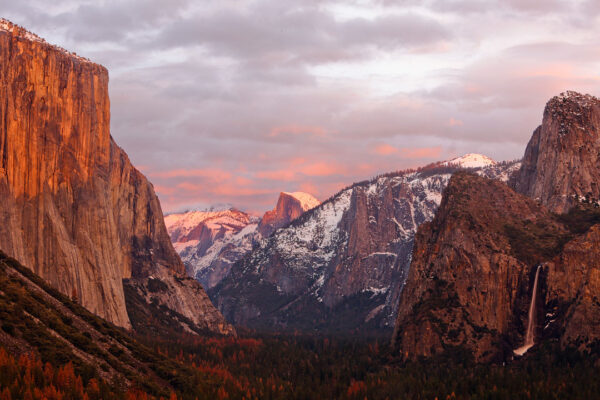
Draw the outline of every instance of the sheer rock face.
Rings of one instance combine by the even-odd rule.
[[[427,357],[458,348],[472,354],[477,361],[512,359],[514,350],[523,344],[528,322],[528,311],[532,298],[535,275],[539,264],[541,270],[534,310],[536,323],[534,329],[535,344],[547,339],[556,339],[565,347],[574,345],[582,349],[600,338],[600,253],[600,225],[592,225],[598,218],[597,212],[587,223],[593,226],[584,234],[574,229],[569,216],[558,216],[542,205],[497,182],[465,173],[458,173],[452,176],[434,220],[422,225],[416,236],[410,273],[400,300],[394,338],[396,345],[405,358]]]
[[[583,349],[600,338],[600,264],[600,233],[598,204],[600,175],[600,99],[568,91],[551,99],[545,109],[542,125],[536,129],[527,147],[520,170],[510,178],[510,185],[516,190],[473,176],[461,174],[452,177],[434,221],[421,226],[416,237],[410,274],[401,298],[394,336],[397,345],[407,359],[430,355],[458,347],[465,349],[481,361],[497,358],[512,358],[512,349],[522,346],[527,324],[527,311],[532,298],[533,281],[538,264],[542,267],[535,307],[535,342],[556,338],[564,347],[573,345]]]
[[[548,229],[562,232],[563,228],[552,221],[550,212],[532,200],[515,192],[502,183],[465,173],[457,173],[451,179],[434,220],[422,225],[416,236],[410,273],[400,301],[394,339],[405,357],[431,356],[454,346],[462,346],[480,359],[492,357],[504,350],[498,343],[510,336],[518,337],[517,327],[526,323],[529,289],[532,285],[532,266],[528,266],[511,252],[511,246],[505,231],[506,226],[521,220],[548,225]]]
[[[275,209],[265,213],[258,226],[258,232],[264,237],[268,237],[276,230],[288,224],[310,209],[318,206],[319,202],[315,198],[308,194],[304,193],[291,193],[281,192]]]
[[[588,344],[600,338],[600,225],[595,225],[585,234],[566,244],[560,256],[545,265],[547,280],[546,296],[544,301],[545,309],[545,335],[559,338],[563,347],[569,345],[575,345],[582,349]]]
[[[597,201],[600,197],[600,100],[590,95],[584,95],[574,92],[567,92],[551,99],[545,107],[542,125],[535,130],[526,150],[519,173],[515,175],[512,185],[517,191],[537,200],[557,213],[565,212],[581,198],[590,197]]]
[[[108,74],[105,68],[52,46],[30,33],[3,20],[0,24],[0,171],[0,248],[29,267],[65,294],[77,297],[80,303],[93,312],[122,327],[131,327],[125,304],[122,279],[127,278],[142,281],[152,274],[166,274],[169,281],[186,271],[172,246],[164,224],[161,208],[152,186],[141,173],[133,167],[124,151],[117,146],[110,136],[110,114],[108,92]],[[197,303],[192,292],[202,288],[187,291],[176,310],[201,324],[205,315],[195,315],[196,309],[188,306]],[[215,309],[206,311],[217,317],[219,313]]]

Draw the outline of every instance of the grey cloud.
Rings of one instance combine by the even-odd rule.
[[[358,18],[347,21],[338,21],[329,13],[318,8],[283,10],[273,10],[258,7],[248,10],[229,9],[217,12],[213,15],[198,15],[174,23],[166,28],[158,37],[158,43],[164,46],[184,46],[202,45],[207,46],[216,53],[228,56],[234,55],[243,59],[262,59],[273,64],[296,62],[310,64],[368,57],[372,48],[385,49],[418,46],[433,43],[450,38],[450,31],[433,18],[411,13],[394,14],[372,20]]]
[[[194,2],[190,0],[171,1],[166,13],[163,0],[141,0],[97,2],[56,1],[50,7],[40,0],[27,0],[2,3],[6,16],[64,46],[105,64],[110,70],[112,133],[137,166],[141,166],[159,188],[166,210],[182,204],[228,202],[242,208],[261,209],[271,208],[279,190],[296,190],[311,184],[323,199],[343,185],[386,171],[418,166],[433,159],[404,157],[401,153],[382,156],[372,150],[381,143],[400,148],[439,148],[439,159],[475,151],[500,159],[521,157],[527,139],[540,120],[544,102],[552,95],[569,88],[600,94],[600,83],[593,69],[599,61],[597,44],[581,39],[598,37],[593,18],[597,15],[593,1],[584,6],[563,8],[566,3],[548,2],[544,4],[469,0],[416,2],[412,0],[378,2],[388,11],[374,20],[356,12],[369,9],[361,2],[267,0]],[[315,74],[314,67],[334,65],[357,69],[364,63],[388,57],[400,57],[408,63],[428,58],[427,49],[443,43],[457,59],[438,67],[434,56],[427,67],[433,82],[428,89],[410,90],[405,80],[395,79],[394,95],[373,95],[367,74],[355,81],[334,78],[332,83]],[[536,42],[515,41],[505,49],[485,47],[505,33],[500,28],[508,16],[513,24],[538,27],[539,21],[556,20],[556,29],[564,30],[564,42],[550,37]],[[154,173],[180,169],[214,169],[232,174],[221,192],[213,191],[218,184],[205,177],[157,177]],[[355,4],[355,15],[339,18],[330,11],[333,3],[336,7]],[[299,171],[287,179],[261,178],[259,172],[275,173],[295,168]],[[317,162],[335,172],[318,176],[301,172]],[[180,183],[199,188],[195,190],[175,189]],[[236,186],[254,189],[235,196]],[[566,68],[565,75],[554,70],[562,65]]]

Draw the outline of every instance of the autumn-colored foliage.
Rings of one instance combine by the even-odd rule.
[[[91,378],[84,384],[82,377],[76,374],[72,363],[57,367],[47,363],[43,363],[38,357],[28,354],[21,355],[17,358],[8,353],[4,348],[0,347],[0,400],[15,400],[19,399],[34,400],[101,400],[105,399],[150,400],[154,398],[141,390],[136,388],[131,388],[123,392],[104,383],[100,383],[96,378]],[[177,400],[177,396],[173,393],[170,400]]]

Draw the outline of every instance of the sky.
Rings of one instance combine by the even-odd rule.
[[[0,15],[54,43],[107,67],[110,75],[111,133],[136,166],[151,180],[166,212],[224,204],[257,213],[273,208],[280,191],[306,191],[323,200],[353,182],[367,179],[380,173],[416,167],[474,152],[499,160],[520,159],[534,128],[540,124],[545,103],[553,96],[569,89],[600,96],[600,1],[590,0],[486,0],[345,0],[208,0],[198,1],[186,0],[0,0]]]

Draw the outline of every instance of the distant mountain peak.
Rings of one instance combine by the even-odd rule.
[[[266,212],[263,216],[258,228],[259,232],[265,237],[269,236],[276,230],[286,225],[308,210],[317,206],[321,203],[313,196],[304,192],[281,192],[278,199],[275,209]]]
[[[475,153],[470,153],[450,160],[443,163],[443,165],[458,165],[465,168],[479,168],[497,164],[496,161],[484,155]]]
[[[283,194],[288,195],[293,197],[300,202],[302,209],[306,211],[315,207],[319,205],[320,201],[310,194],[305,192],[282,192]]]

